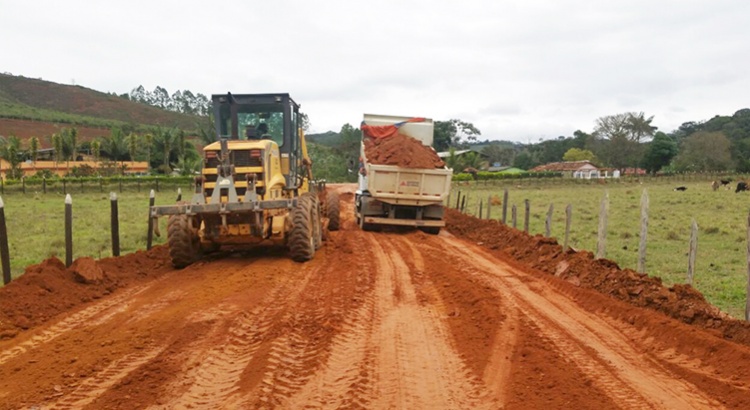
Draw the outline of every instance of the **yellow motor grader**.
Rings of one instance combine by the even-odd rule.
[[[204,161],[201,175],[195,178],[194,193],[190,200],[167,206],[151,207],[151,218],[168,215],[168,241],[172,264],[177,268],[182,268],[200,259],[204,253],[215,251],[224,245],[238,246],[275,245],[286,245],[293,260],[303,262],[313,258],[315,251],[321,247],[327,230],[337,230],[339,226],[339,198],[336,192],[327,192],[324,182],[314,182],[303,131],[300,126],[299,105],[287,94],[249,94],[235,95],[229,93],[212,96],[217,141],[204,147]]]

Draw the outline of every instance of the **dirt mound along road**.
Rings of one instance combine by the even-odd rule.
[[[361,232],[353,221],[351,203],[345,203],[341,231],[331,233],[327,245],[307,264],[294,263],[281,250],[262,249],[199,262],[179,271],[163,268],[97,299],[82,302],[0,343],[0,409],[31,408],[121,409],[350,408],[522,409],[543,408],[607,409],[746,408],[750,405],[750,348],[657,311],[640,307],[511,260],[500,248],[493,250],[445,233],[435,236],[411,231]],[[123,258],[100,261],[104,278],[121,267],[106,266]],[[157,255],[151,262],[158,265],[168,260]]]
[[[420,168],[427,169],[444,167],[445,163],[440,159],[435,151],[431,147],[423,145],[420,141],[405,135],[398,133],[392,136],[379,138],[364,138],[365,152],[368,162],[380,165],[392,165],[407,168]]]

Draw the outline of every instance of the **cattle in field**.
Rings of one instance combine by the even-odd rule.
[[[721,183],[718,181],[712,181],[711,186],[712,190],[715,191],[721,186]]]
[[[742,181],[737,183],[737,187],[736,188],[735,193],[746,191],[748,190],[748,186],[747,182]]]
[[[675,186],[674,191],[686,191],[687,189],[687,187],[683,186],[678,186],[680,187],[676,187]]]
[[[730,178],[726,179],[722,179],[718,182],[720,182],[722,186],[728,186],[732,181],[732,179]]]

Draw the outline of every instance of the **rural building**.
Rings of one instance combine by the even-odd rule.
[[[103,162],[87,161],[75,161],[67,162],[63,161],[59,162],[51,161],[27,161],[20,164],[20,166],[24,176],[29,177],[34,176],[38,172],[48,170],[52,173],[62,177],[70,173],[73,168],[87,166],[96,169],[103,168]],[[149,169],[147,162],[132,161],[125,161],[121,163],[126,166],[125,170],[125,174],[140,174],[147,173]],[[0,159],[0,177],[6,178],[6,174],[10,167],[10,163],[3,159]]]
[[[561,172],[565,176],[587,179],[606,177],[608,176],[606,172],[601,172],[600,169],[587,160],[581,161],[574,161],[556,162],[538,166],[530,170],[530,172]]]

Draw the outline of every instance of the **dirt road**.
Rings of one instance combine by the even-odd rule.
[[[525,409],[550,408],[601,409],[713,409],[750,407],[750,347],[652,310],[636,307],[598,292],[521,265],[486,248],[444,232],[435,237],[418,232],[361,232],[352,221],[350,198],[345,198],[344,224],[310,263],[293,263],[282,251],[266,249],[248,253],[224,254],[178,271],[167,268],[164,251],[152,251],[139,279],[91,299],[35,326],[33,316],[27,330],[0,341],[0,409],[213,409],[222,408]],[[100,262],[106,275],[133,269],[132,263]]]

